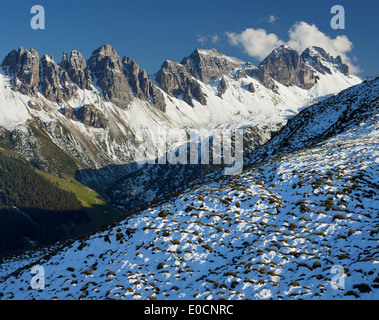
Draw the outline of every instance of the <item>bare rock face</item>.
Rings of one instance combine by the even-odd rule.
[[[39,57],[38,52],[33,49],[27,50],[20,46],[18,51],[14,50],[7,55],[1,65],[2,69],[6,75],[12,77],[12,81],[13,89],[24,94],[30,94],[35,95],[38,93],[39,79]]]
[[[192,76],[188,67],[180,63],[166,60],[163,64],[161,68],[156,75],[156,80],[161,88],[168,94],[173,96],[178,97],[183,94],[182,99],[190,105],[194,106],[193,102],[193,98],[196,98],[202,105],[206,105],[206,99],[204,94],[201,89],[200,85]]]
[[[301,55],[301,58],[306,61],[308,61],[311,66],[316,70],[322,74],[331,74],[331,70],[322,62],[327,62],[335,67],[339,71],[345,75],[349,75],[349,67],[343,63],[341,57],[339,56],[335,58],[331,56],[323,49],[316,46],[307,48]]]
[[[45,55],[41,58],[40,65],[40,90],[46,99],[53,101],[59,102],[62,100],[63,96],[60,86],[60,72],[58,66],[51,55]]]
[[[72,82],[68,75],[67,71],[64,69],[60,68],[59,71],[59,76],[61,85],[61,89],[63,97],[63,99],[68,100],[73,96],[77,88],[76,87]]]
[[[235,69],[241,69],[244,62],[238,59],[226,56],[220,52],[215,49],[208,50],[196,49],[189,57],[188,59],[185,58],[182,63],[183,64],[188,61],[189,61],[195,72],[191,72],[192,75],[200,80],[206,84],[209,84],[210,80],[214,78],[218,79],[224,75],[229,76],[231,72]]]
[[[61,68],[65,70],[67,70],[68,66],[68,58],[67,51],[64,51],[63,54],[62,59],[60,65]]]
[[[94,79],[96,79],[96,84],[102,91],[105,100],[113,103],[121,108],[127,108],[133,98],[133,94],[128,82],[123,72],[123,68],[121,60],[116,51],[109,45],[104,45],[93,52],[91,58],[87,61],[88,68],[91,72]]]
[[[108,121],[102,112],[92,105],[85,105],[76,110],[68,106],[63,110],[63,113],[66,118],[75,121],[81,121],[84,125],[96,128],[101,128],[103,129],[107,127]]]
[[[123,68],[124,73],[127,78],[135,96],[142,100],[148,101],[153,103],[155,107],[164,112],[166,111],[166,104],[163,95],[159,90],[152,82],[147,73],[146,70],[140,68],[134,60],[129,57],[128,58],[124,57],[122,62]]]
[[[60,66],[66,71],[68,76],[72,82],[76,84],[80,89],[91,89],[93,84],[90,71],[87,68],[87,64],[82,54],[78,50],[73,50],[70,54],[70,58],[68,59],[67,52],[64,52]]]
[[[78,119],[76,110],[72,108],[69,106],[67,106],[63,111],[64,116],[69,119],[76,121],[79,121],[79,119]]]
[[[75,116],[84,124],[95,128],[106,128],[108,121],[102,113],[92,105],[86,105],[78,109]]]
[[[257,72],[257,76],[261,83],[267,88],[277,93],[278,92],[278,88],[270,74],[265,68],[259,68]]]
[[[222,97],[222,95],[226,92],[227,88],[227,84],[225,79],[226,78],[222,77],[220,82],[219,83],[217,87],[218,95],[221,99]]]
[[[310,89],[316,84],[316,78],[314,73],[312,70],[299,55],[295,50],[293,50],[286,46],[281,46],[276,49],[259,65],[258,72],[258,76],[261,82],[267,87],[272,87],[269,78],[271,78],[287,86],[295,85],[304,89]]]
[[[248,91],[252,93],[256,92],[255,91],[255,88],[253,83],[250,83],[248,86]]]
[[[51,55],[44,55],[40,61],[38,53],[34,49],[27,50],[21,47],[17,50],[19,51],[14,50],[5,58],[1,66],[6,75],[10,76],[13,85],[13,89],[24,94],[36,95],[39,91],[48,100],[56,102],[60,102],[64,99],[68,99],[73,96],[75,89],[67,72],[67,71],[56,63]],[[64,59],[62,59],[64,65]]]
[[[216,80],[220,79],[224,76],[230,76],[233,71],[242,68],[245,63],[240,60],[226,56],[215,49],[209,50],[196,49],[189,57],[185,57],[180,63],[169,61],[165,61],[159,71],[156,75],[156,79],[160,87],[168,94],[177,97],[182,95],[182,99],[190,105],[194,107],[193,100],[194,98],[204,105],[207,103],[205,96],[197,79],[205,84],[209,84],[211,80]],[[219,97],[225,92],[226,88],[220,87]],[[246,77],[246,73],[241,72],[240,77]]]

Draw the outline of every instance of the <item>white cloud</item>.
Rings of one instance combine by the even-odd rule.
[[[219,36],[217,35],[213,35],[212,37],[211,35],[211,40],[212,44],[215,44],[219,42]]]
[[[352,43],[347,36],[337,36],[334,40],[319,30],[315,25],[311,25],[305,22],[299,22],[294,24],[289,31],[289,36],[290,40],[286,44],[299,52],[303,51],[307,48],[311,46],[318,46],[323,48],[327,52],[331,55],[335,57],[339,55],[345,63],[348,63],[352,73],[359,72],[359,68],[353,65],[350,59],[347,55],[347,53],[352,51],[353,47]]]
[[[202,35],[198,34],[197,36],[197,40],[201,45],[205,45],[208,42],[212,42],[210,43],[214,44],[218,43],[220,39],[218,35]]]
[[[274,49],[284,43],[273,33],[268,34],[264,29],[257,29],[249,28],[239,34],[227,32],[226,34],[231,45],[241,46],[248,55],[262,60]]]
[[[201,43],[203,46],[208,40],[207,36],[199,35],[198,33],[197,37],[197,41]]]
[[[297,22],[292,26],[288,32],[289,36],[289,41],[285,42],[281,40],[273,33],[268,33],[262,29],[255,29],[249,28],[239,34],[226,32],[230,44],[237,46],[241,46],[246,53],[251,56],[262,60],[274,49],[282,44],[286,44],[301,54],[307,47],[314,46],[322,47],[326,52],[335,57],[339,55],[346,64],[348,64],[352,73],[360,72],[360,68],[352,64],[351,60],[346,54],[352,51],[353,45],[346,35],[334,37],[334,40],[319,30],[315,25],[311,25],[305,22]]]
[[[278,18],[276,16],[272,15],[270,15],[267,19],[268,22],[270,23],[274,23]]]

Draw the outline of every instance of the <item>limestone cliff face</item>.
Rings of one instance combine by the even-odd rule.
[[[309,63],[314,69],[322,74],[331,74],[330,68],[326,66],[325,61],[330,65],[332,65],[339,71],[346,76],[350,75],[349,74],[349,69],[348,65],[344,64],[340,56],[338,56],[335,58],[331,56],[322,48],[315,46],[307,48],[301,55],[301,57],[304,61],[308,61]]]
[[[145,101],[153,103],[153,105],[165,113],[166,108],[166,104],[163,95],[159,90],[152,82],[147,73],[144,69],[140,68],[138,64],[134,60],[129,57],[124,57],[122,61],[124,73],[128,80],[131,88],[135,96]]]
[[[231,72],[235,69],[240,69],[244,62],[236,58],[229,57],[220,52],[215,49],[207,50],[197,49],[189,56],[188,60],[193,67],[194,73],[192,70],[191,74],[206,84],[209,84],[210,80],[214,78],[219,78],[224,75],[229,76]],[[187,58],[183,61],[186,62]]]
[[[14,50],[7,55],[1,65],[2,68],[6,75],[12,77],[12,81],[13,89],[20,92],[24,94],[32,94],[34,95],[38,93],[39,79],[39,57],[38,52],[33,49],[27,50],[20,46],[18,51]]]
[[[102,91],[105,100],[109,101],[122,108],[127,108],[133,99],[133,94],[128,82],[123,72],[123,68],[121,60],[116,51],[109,45],[104,45],[93,52],[91,58],[87,61],[88,68],[91,72],[94,79],[96,79],[95,83]]]
[[[97,128],[106,128],[108,122],[104,115],[92,105],[86,105],[78,109],[77,114],[78,119],[86,125],[89,126]]]
[[[60,85],[60,71],[58,66],[51,55],[44,55],[40,62],[40,92],[44,95],[46,99],[59,102],[63,99],[63,94]]]
[[[91,72],[87,68],[87,64],[82,54],[78,50],[73,50],[70,55],[69,60],[68,57],[67,52],[64,52],[62,57],[61,68],[65,70],[67,74],[71,81],[75,84],[81,89],[86,89],[90,90],[93,84],[91,76]]]
[[[289,86],[294,85],[304,89],[310,89],[316,84],[316,78],[312,69],[308,66],[303,58],[295,51],[286,46],[281,46],[274,50],[259,66],[258,70],[259,79],[268,87],[272,88],[272,83],[270,83],[270,78],[271,78],[284,85]]]
[[[225,79],[226,78],[222,77],[220,82],[219,83],[217,87],[218,96],[222,98],[222,95],[226,92],[227,88],[227,84]]]
[[[184,101],[193,107],[193,98],[196,98],[201,104],[206,105],[206,99],[204,94],[201,89],[200,85],[192,75],[191,70],[189,64],[185,65],[167,60],[163,64],[160,70],[156,75],[156,80],[161,88],[170,95],[177,97],[181,95]]]
[[[203,105],[207,104],[206,96],[203,92],[197,79],[207,85],[212,80],[220,80],[224,76],[230,76],[233,71],[242,68],[244,62],[235,58],[228,57],[215,49],[209,50],[196,49],[193,53],[186,57],[180,62],[165,61],[161,68],[156,75],[156,79],[159,85],[164,91],[170,95],[177,97],[182,95],[182,99],[190,105],[194,107],[193,100],[194,98]]]

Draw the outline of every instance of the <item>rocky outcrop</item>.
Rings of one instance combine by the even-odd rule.
[[[75,121],[81,121],[84,125],[96,128],[106,128],[108,124],[108,121],[103,113],[94,106],[92,105],[85,105],[77,109],[73,109],[72,107],[68,106],[62,110],[63,115],[68,119]]]
[[[63,111],[63,115],[68,119],[76,121],[80,120],[78,119],[76,110],[72,108],[69,106],[67,106]]]
[[[135,96],[142,100],[153,103],[155,107],[164,112],[166,111],[166,104],[163,95],[160,91],[152,82],[147,73],[144,69],[140,68],[138,64],[134,60],[129,57],[124,57],[122,61],[124,73],[128,80],[133,92]]]
[[[248,86],[248,91],[252,93],[256,92],[255,91],[255,88],[253,83],[250,83]]]
[[[68,60],[67,52],[64,52],[60,66],[67,72],[68,76],[73,83],[77,85],[81,89],[91,89],[93,84],[91,76],[91,72],[87,68],[87,64],[82,54],[78,50],[74,50],[70,53],[70,57]]]
[[[287,86],[294,85],[304,89],[310,89],[315,85],[318,79],[317,72],[323,75],[328,74],[332,74],[331,68],[347,76],[349,75],[349,67],[345,64],[343,62],[340,56],[335,58],[326,53],[325,50],[319,47],[309,47],[300,55],[294,50],[284,45],[283,45],[273,51],[259,66],[257,73],[257,78],[268,88],[275,91],[276,86],[274,80]]]
[[[80,121],[84,124],[95,128],[106,128],[108,121],[105,117],[102,112],[101,112],[92,105],[86,105],[84,106],[79,108],[76,113],[79,120]]]
[[[133,99],[133,94],[128,82],[123,72],[123,68],[121,60],[116,51],[109,45],[104,45],[93,52],[91,58],[87,61],[88,68],[91,72],[94,79],[96,79],[96,84],[102,91],[104,99],[113,103],[120,108],[127,108]]]
[[[205,84],[209,84],[211,80],[220,80],[224,76],[231,76],[234,70],[242,71],[234,74],[243,77],[247,76],[246,72],[238,69],[243,68],[244,62],[240,60],[226,56],[215,49],[209,50],[196,49],[189,57],[185,57],[180,63],[166,60],[156,75],[156,81],[163,90],[170,95],[177,97],[182,95],[182,99],[190,105],[194,107],[193,97],[203,105],[207,103],[206,98],[197,79]],[[220,98],[226,89],[225,79],[224,82],[220,83],[220,87],[218,91]]]
[[[332,73],[330,69],[322,62],[327,62],[333,65],[337,70],[345,75],[349,75],[349,69],[348,65],[344,64],[340,56],[338,56],[335,58],[331,56],[323,49],[316,46],[307,48],[301,55],[301,58],[309,63],[314,69],[322,74],[330,74]]]
[[[67,72],[66,69],[61,67],[56,63],[51,55],[44,55],[40,61],[38,52],[33,49],[27,50],[22,47],[19,47],[18,51],[14,50],[7,55],[1,66],[5,74],[11,77],[14,90],[26,94],[36,95],[39,91],[47,99],[56,102],[61,102],[62,100],[71,98],[74,93],[75,89]],[[62,59],[62,64],[65,65],[65,58]]]
[[[227,88],[227,84],[225,79],[226,78],[222,77],[220,82],[219,83],[217,87],[218,96],[221,98],[222,98],[222,95],[226,92]]]
[[[188,65],[186,66],[180,63],[166,60],[159,71],[156,75],[156,80],[159,85],[164,91],[170,95],[177,97],[183,94],[182,99],[190,105],[194,106],[193,102],[193,98],[199,101],[202,105],[206,105],[206,100],[205,95],[202,90],[199,83],[196,80],[191,74],[191,70],[188,69]]]
[[[276,93],[278,92],[278,88],[270,74],[265,68],[259,68],[256,73],[257,77],[262,84],[267,88],[270,90],[271,90]]]
[[[87,62],[79,51],[73,50],[69,55],[64,51],[60,65],[56,63],[51,55],[44,55],[40,61],[37,51],[33,49],[27,50],[22,47],[9,53],[1,65],[3,72],[10,77],[14,90],[25,94],[36,95],[39,91],[46,99],[59,103],[72,97],[77,89],[93,90],[95,84],[99,88],[105,100],[109,101],[122,108],[127,108],[135,96],[152,104],[165,113],[166,104],[162,93],[152,82],[145,70],[141,69],[131,58],[125,58],[123,63],[115,50],[110,45],[104,45],[93,52],[91,57]]]
[[[258,76],[260,81],[268,88],[272,88],[271,78],[284,85],[289,86],[294,85],[304,89],[310,89],[316,84],[316,78],[314,72],[299,55],[295,50],[283,45],[273,51],[258,67]]]
[[[48,100],[59,102],[62,100],[63,96],[60,85],[60,72],[58,66],[51,55],[45,55],[41,58],[40,65],[40,91],[44,96]]]
[[[226,56],[222,53],[214,49],[208,50],[196,49],[189,57],[184,59],[181,63],[185,65],[189,63],[193,71],[190,73],[196,78],[197,78],[206,84],[209,84],[210,80],[214,78],[218,79],[224,75],[229,76],[231,72],[235,69],[241,69],[244,62],[238,59]]]
[[[27,50],[20,46],[18,51],[14,50],[7,55],[1,65],[2,69],[6,75],[10,76],[14,90],[20,92],[24,94],[30,94],[35,95],[38,93],[39,79],[40,81],[39,72],[39,57],[38,52],[33,49]]]

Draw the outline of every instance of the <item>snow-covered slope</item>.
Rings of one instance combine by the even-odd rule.
[[[266,144],[255,151],[251,156],[250,161],[255,162],[262,161],[268,158],[284,153],[289,152],[309,146],[341,132],[347,128],[352,124],[358,123],[371,115],[372,112],[378,108],[378,102],[379,88],[378,90],[379,77],[372,80],[366,80],[365,82],[343,91],[339,94],[309,107],[304,110],[301,114],[291,118],[283,128]]]
[[[26,104],[28,100],[27,98],[11,90],[8,79],[0,74],[0,126],[8,130],[12,130],[19,125],[23,124],[31,118]]]
[[[4,262],[0,289],[1,299],[148,299],[247,299],[379,299],[378,245],[379,211],[379,153],[377,148],[379,140],[379,111],[377,102],[379,97],[379,79],[352,88],[312,109],[318,116],[312,119],[306,109],[296,117],[296,123],[303,123],[303,129],[324,136],[318,141],[312,140],[311,146],[301,142],[301,134],[293,138],[293,145],[299,137],[300,150],[283,152],[267,161],[249,165],[242,174],[228,177],[214,175],[214,180],[188,189],[182,193],[116,224],[61,247],[57,246],[45,257],[38,253]],[[30,288],[30,268],[36,264],[43,265],[45,272],[46,289],[37,291]],[[345,116],[332,134],[330,129],[334,125],[322,126],[323,119],[331,119],[336,108]],[[330,284],[336,275],[335,266],[341,270],[343,281],[337,283],[344,286],[336,291]],[[292,137],[292,131],[286,127],[279,133],[281,139]],[[359,104],[349,97],[360,96]],[[318,118],[321,123],[316,129]]]

